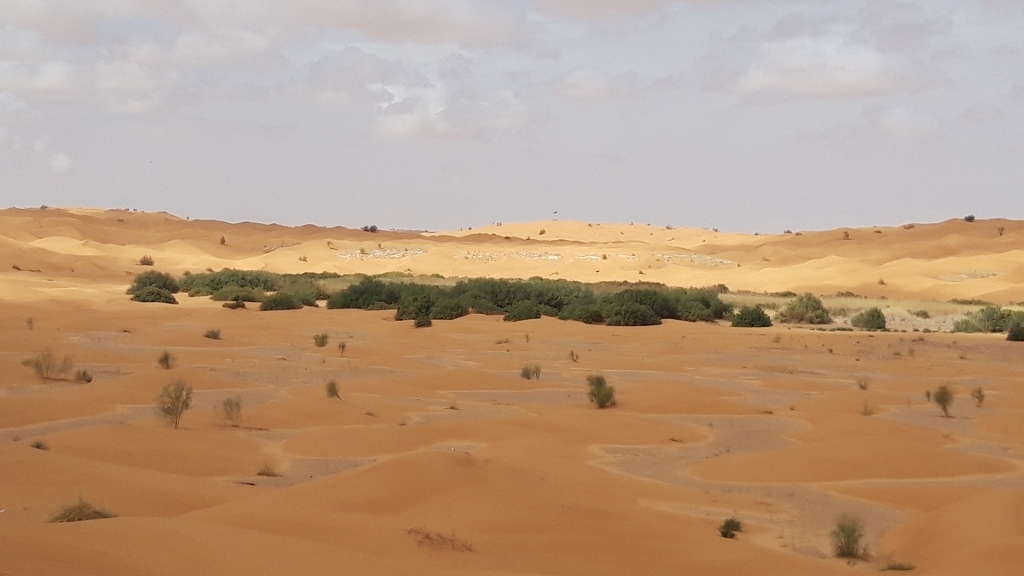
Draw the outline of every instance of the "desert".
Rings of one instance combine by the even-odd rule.
[[[640,224],[548,220],[427,233],[193,220],[162,212],[76,208],[0,210],[0,510],[0,573],[13,575],[80,574],[723,574],[843,574],[912,568],[917,574],[1019,574],[1024,563],[1024,400],[1020,359],[1024,346],[1004,334],[953,331],[987,302],[1012,315],[1024,300],[1024,222],[957,218],[937,223],[755,235]],[[734,308],[759,305],[775,319],[771,326],[742,328],[722,319],[628,327],[547,317],[517,321],[476,313],[418,328],[389,309],[332,308],[325,302],[292,310],[229,309],[205,296],[174,295],[178,305],[132,301],[125,289],[150,269],[182,279],[225,269],[315,275],[328,292],[343,291],[365,276],[393,285],[418,282],[443,288],[471,278],[580,282],[613,293],[648,287],[709,287]],[[817,295],[834,316],[830,325],[779,322],[787,303],[804,292]],[[191,403],[175,428],[154,409],[163,389],[178,380],[190,387]],[[857,518],[861,530],[858,554],[837,558],[833,533],[843,516]],[[84,501],[115,516],[87,521],[52,522],[62,507]],[[44,378],[24,363],[47,352],[74,362],[69,372]],[[614,387],[615,404],[600,410],[588,397],[588,377],[595,374]],[[850,325],[859,312],[878,307],[887,329],[869,332]],[[954,394],[947,418],[932,397],[943,385]],[[731,539],[719,532],[727,518],[743,523]],[[239,411],[226,415],[224,399],[237,399]]]

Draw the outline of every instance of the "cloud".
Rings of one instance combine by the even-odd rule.
[[[637,83],[636,75],[628,73],[619,75],[610,75],[599,69],[591,67],[583,67],[572,71],[563,77],[556,88],[557,92],[568,99],[585,102],[618,99],[625,98],[634,90]]]
[[[943,138],[944,134],[935,118],[931,116],[915,112],[901,106],[894,108],[877,110],[869,113],[874,116],[878,130],[883,136],[900,141],[918,143],[928,143]]]
[[[968,107],[961,112],[960,118],[965,121],[976,124],[990,124],[998,121],[1004,117],[1004,111],[1000,108],[990,104],[980,103]]]
[[[418,88],[425,87],[430,83],[425,76],[410,66],[397,60],[385,59],[356,47],[347,46],[330,53],[312,63],[308,68],[303,87],[311,96],[320,100],[342,104],[387,104],[394,101],[395,95],[390,86]]]
[[[672,4],[672,0],[538,0],[536,4],[539,10],[559,16],[585,20],[611,17],[648,12]]]

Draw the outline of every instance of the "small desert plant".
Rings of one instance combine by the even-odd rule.
[[[329,340],[329,336],[327,333],[315,334],[313,338],[316,346],[321,348],[326,346]]]
[[[832,319],[828,311],[823,305],[820,299],[812,294],[807,293],[789,302],[778,314],[778,320],[783,323],[832,324]]]
[[[851,324],[855,327],[870,331],[886,330],[886,317],[880,308],[876,307],[872,307],[858,314],[851,319]]]
[[[869,389],[870,385],[870,379],[864,377],[857,379],[856,384],[859,389],[865,391]]]
[[[771,319],[761,306],[744,306],[734,315],[731,325],[734,327],[769,327],[773,325]]]
[[[177,304],[178,302],[171,292],[165,289],[152,286],[147,286],[133,293],[131,297],[132,301],[147,303],[156,303]]]
[[[983,391],[982,387],[978,387],[971,392],[972,399],[973,398],[976,400],[978,408],[982,407],[985,397],[984,391]]]
[[[923,319],[930,319],[930,314],[927,310],[923,309],[919,309],[911,312],[913,316]]]
[[[964,221],[968,222],[969,223],[974,222],[976,218],[973,214],[968,214],[968,215],[964,217]]]
[[[155,262],[151,256],[147,254],[147,255],[142,256],[138,262],[139,265],[144,266],[153,266]]]
[[[443,533],[429,530],[423,527],[414,527],[406,530],[406,533],[417,538],[419,546],[429,546],[447,548],[457,552],[473,552],[472,544],[456,537],[454,533]]]
[[[528,380],[535,379],[540,380],[541,368],[537,363],[532,365],[524,365],[521,369],[521,377]]]
[[[31,443],[30,446],[35,449],[47,451],[49,450],[49,446],[44,442],[40,440],[36,440]]]
[[[587,379],[589,390],[588,396],[591,402],[597,405],[598,408],[603,408],[616,405],[616,403],[614,387],[607,384],[606,379],[600,375],[589,375]]]
[[[86,369],[81,369],[76,371],[75,377],[76,381],[87,383],[92,383],[93,377]]]
[[[269,463],[264,463],[262,467],[255,473],[259,476],[268,477],[279,477],[280,473]]]
[[[168,370],[172,368],[176,359],[167,351],[164,351],[158,358],[158,363],[161,368]]]
[[[924,394],[926,399],[926,401],[931,402],[932,398],[932,393],[930,390],[926,390]]]
[[[1005,227],[1001,226],[1000,225],[997,229],[998,234],[1000,237],[1003,236],[1003,235],[1005,231]]]
[[[165,386],[156,400],[156,409],[157,413],[176,429],[178,429],[182,415],[190,408],[193,390],[191,386],[186,386],[183,381],[179,380]]]
[[[221,236],[219,242],[219,244],[223,246],[227,244],[226,238],[223,236]]]
[[[247,304],[243,301],[229,301],[223,303],[222,307],[233,310],[240,309],[245,309]]]
[[[339,355],[343,357],[346,351],[347,345],[345,341],[342,341],[338,343],[338,347]]]
[[[949,406],[953,403],[955,395],[952,389],[947,384],[941,384],[931,395],[932,399],[940,408],[945,416],[949,418]]]
[[[569,356],[570,360],[574,363],[577,363],[579,360],[579,355],[573,351],[570,351]]]
[[[28,329],[29,331],[34,330],[34,321],[32,317],[28,317],[25,322]]]
[[[205,332],[203,336],[208,339],[219,340],[221,337],[221,333],[220,329],[210,329]]]
[[[735,537],[737,532],[742,532],[742,525],[741,521],[734,517],[732,517],[725,520],[719,528],[719,532],[722,537],[731,539]]]
[[[62,523],[103,519],[115,517],[116,515],[103,509],[95,507],[90,503],[86,502],[81,495],[76,503],[62,505],[59,511],[52,515],[48,522],[55,523]]]
[[[845,240],[850,240],[850,234],[848,231],[844,231],[843,234],[842,239]]]
[[[882,569],[882,571],[908,571],[913,570],[917,567],[913,564],[903,562],[899,562],[891,561],[886,564]]]
[[[417,315],[414,321],[414,328],[432,327],[432,321],[429,315],[425,313]]]
[[[325,387],[325,391],[328,398],[336,398],[340,400],[340,396],[338,390],[337,383],[333,380],[331,380],[326,383]]]
[[[32,368],[35,374],[42,380],[52,380],[60,378],[71,370],[74,365],[71,357],[66,355],[60,360],[50,351],[45,351],[35,356],[21,361],[24,366]]]
[[[1020,322],[1011,324],[1007,330],[1007,341],[1024,341],[1024,323],[1018,323]]]
[[[854,516],[848,514],[844,514],[837,519],[835,527],[831,535],[836,556],[848,558],[861,558],[865,553],[865,549],[861,543],[864,536],[862,525],[859,519]]]
[[[218,415],[230,426],[237,427],[241,421],[242,399],[238,394],[234,396],[223,399],[217,410]]]
[[[290,294],[279,292],[266,298],[260,305],[259,310],[264,311],[295,310],[302,308],[302,302]]]

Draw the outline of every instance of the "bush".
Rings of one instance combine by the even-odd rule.
[[[789,302],[778,314],[777,320],[783,323],[801,323],[818,325],[832,323],[832,319],[829,313],[822,304],[821,300],[812,294],[807,293]]]
[[[531,365],[524,365],[521,369],[521,377],[528,380],[535,379],[539,380],[541,373],[541,367],[536,364]]]
[[[32,448],[45,451],[49,451],[49,446],[44,442],[40,440],[34,440],[30,445]]]
[[[329,340],[329,335],[326,333],[320,333],[322,334],[317,334],[313,336],[315,346],[322,348],[326,346]]]
[[[736,327],[769,327],[773,325],[771,319],[761,306],[744,306],[734,315],[731,326]]]
[[[654,310],[648,306],[634,302],[627,302],[614,310],[608,317],[606,323],[609,326],[641,326],[658,325],[662,323],[662,320]]]
[[[49,522],[54,523],[63,523],[94,520],[116,517],[116,515],[101,508],[96,507],[84,500],[80,495],[78,501],[71,504],[65,504],[61,506],[60,510],[50,517]]]
[[[154,259],[149,255],[143,255],[138,262],[139,265],[144,266],[154,266]]]
[[[607,384],[606,379],[600,375],[589,375],[587,379],[589,390],[588,396],[591,403],[596,404],[598,408],[603,408],[616,405],[615,388]]]
[[[170,275],[152,270],[138,274],[129,288],[126,293],[130,295],[133,295],[147,287],[152,287],[161,289],[173,294],[179,292],[180,288],[179,283]]]
[[[327,304],[327,309],[338,309],[351,308],[368,310],[376,304],[383,304],[385,309],[395,308],[402,294],[396,289],[375,278],[363,278],[360,282],[338,292],[329,298]]]
[[[985,395],[982,387],[978,387],[971,392],[972,399],[973,398],[976,400],[978,408],[982,407],[985,397]]]
[[[259,476],[268,477],[279,477],[280,473],[269,463],[264,463],[262,467],[255,473]]]
[[[131,300],[138,302],[158,303],[179,304],[171,292],[165,289],[150,286],[141,289],[132,294]]]
[[[737,532],[742,532],[742,524],[736,517],[732,517],[725,520],[719,528],[720,535],[725,538],[729,538],[730,539],[735,538]]]
[[[234,396],[223,399],[217,411],[218,415],[229,425],[235,427],[239,426],[241,419],[242,400],[239,394]]]
[[[429,312],[430,319],[445,320],[453,320],[469,314],[469,310],[467,306],[457,300],[448,298],[437,301]]]
[[[930,319],[930,313],[925,309],[920,309],[910,312],[914,316],[923,319]]]
[[[230,301],[222,303],[222,307],[229,309],[235,310],[240,309],[245,309],[247,304],[243,301]]]
[[[157,413],[176,429],[178,429],[182,415],[190,408],[193,391],[192,387],[185,385],[183,381],[179,380],[165,386],[162,390],[156,401],[156,409]]]
[[[215,340],[219,340],[221,337],[221,333],[220,329],[211,329],[206,331],[203,335],[206,338]]]
[[[1024,323],[1014,323],[1007,331],[1007,341],[1024,341]]]
[[[217,301],[236,302],[262,302],[266,297],[265,293],[259,288],[243,287],[231,284],[214,292],[211,296],[211,300]]]
[[[293,310],[302,308],[302,303],[290,294],[278,292],[266,298],[260,305],[259,310],[264,311]]]
[[[966,216],[965,215],[964,220],[969,223],[976,221],[975,220],[975,216],[972,214],[970,214]]]
[[[232,286],[242,289],[250,289],[257,292],[273,292],[278,290],[283,284],[282,276],[270,272],[229,269],[225,268],[220,271],[186,275],[180,281],[180,288],[192,297],[213,295],[219,291]]]
[[[91,383],[93,381],[93,377],[86,369],[81,369],[76,372],[75,377],[76,381],[87,383]]]
[[[558,318],[562,320],[574,320],[589,324],[603,323],[605,319],[600,307],[595,302],[580,302],[578,303],[573,303],[563,308],[558,314]]]
[[[167,351],[164,351],[158,358],[158,364],[164,369],[168,370],[172,368],[175,360],[173,356]]]
[[[942,384],[931,394],[931,398],[940,408],[945,416],[949,418],[949,407],[954,402],[955,394],[951,388],[947,384]]]
[[[855,327],[870,331],[886,330],[886,317],[879,307],[872,307],[858,314],[851,319],[851,324]]]
[[[328,398],[336,398],[340,400],[340,396],[338,390],[337,383],[333,380],[331,380],[326,383],[325,387],[325,391]]]
[[[863,556],[866,550],[862,545],[863,531],[861,523],[859,519],[849,514],[844,514],[837,519],[835,528],[831,533],[834,548],[836,556],[850,558],[859,558]]]
[[[542,314],[541,308],[534,302],[528,300],[524,300],[515,303],[509,308],[503,318],[504,321],[514,322],[533,319],[537,319],[541,318]]]
[[[66,355],[60,360],[50,351],[45,351],[35,356],[22,361],[22,365],[31,368],[38,378],[45,380],[55,380],[60,378],[73,369],[74,365],[71,357]]]
[[[428,314],[421,314],[415,318],[414,323],[414,328],[432,327],[432,321]]]

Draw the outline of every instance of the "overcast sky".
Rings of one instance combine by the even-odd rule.
[[[0,0],[0,206],[72,205],[163,210],[194,218],[390,228],[445,229],[548,218],[664,224],[755,232],[926,222],[967,215],[1024,218],[1024,0],[374,0]]]

